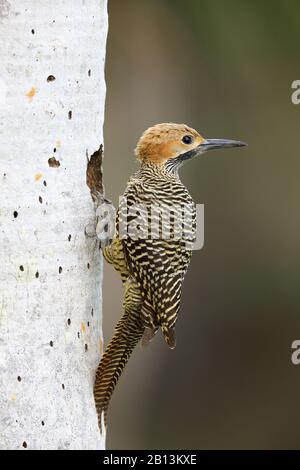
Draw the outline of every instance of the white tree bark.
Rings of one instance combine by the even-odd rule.
[[[90,155],[101,145],[105,94],[104,65],[107,29],[107,0],[0,0],[0,289],[0,449],[98,449],[104,447],[104,437],[99,434],[93,396],[93,381],[102,343],[101,330],[101,259],[94,240],[85,238],[84,228],[94,220],[94,208],[86,181],[86,155]]]

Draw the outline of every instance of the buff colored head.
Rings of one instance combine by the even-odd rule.
[[[166,123],[162,123],[149,128],[145,131],[138,142],[135,152],[138,160],[144,163],[164,164],[166,162],[178,158],[184,160],[189,159],[208,150],[215,148],[245,146],[244,142],[220,139],[206,139],[200,135],[197,131],[184,124]]]

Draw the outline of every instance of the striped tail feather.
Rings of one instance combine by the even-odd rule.
[[[119,379],[135,347],[142,337],[144,332],[144,327],[140,319],[140,307],[136,305],[137,308],[133,308],[129,313],[127,308],[124,314],[117,324],[114,335],[107,347],[102,357],[96,372],[96,376],[94,386],[94,395],[100,431],[103,432],[103,422],[106,428],[107,422],[107,411],[111,397]]]

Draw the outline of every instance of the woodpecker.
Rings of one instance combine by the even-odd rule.
[[[125,293],[123,302],[124,314],[117,324],[114,335],[107,347],[97,369],[94,387],[94,394],[100,430],[107,424],[107,411],[110,399],[120,376],[135,346],[141,341],[143,345],[149,344],[160,327],[168,347],[172,349],[176,346],[175,325],[179,313],[183,280],[190,262],[196,227],[196,210],[194,201],[179,177],[179,169],[186,162],[212,149],[246,146],[244,142],[232,140],[216,139],[205,139],[194,129],[184,124],[164,123],[151,127],[145,131],[138,142],[135,152],[141,168],[130,178],[124,193],[125,204],[120,204],[117,215],[115,235],[111,243],[103,249],[104,258],[120,273]],[[138,236],[121,228],[125,221],[126,229],[136,218],[139,222]],[[180,236],[176,236],[175,225],[181,229]],[[149,227],[155,226],[155,236],[149,231]],[[168,211],[170,216],[167,223],[164,217]],[[166,224],[168,228],[166,237],[163,233]],[[140,228],[144,223],[146,230]]]

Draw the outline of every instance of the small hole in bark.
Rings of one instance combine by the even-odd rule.
[[[60,265],[59,270],[59,274],[63,273],[62,272],[62,267]]]
[[[44,179],[43,184],[46,188],[47,184],[47,183]]]
[[[45,424],[44,421],[41,421],[42,426],[46,425]]]
[[[56,157],[52,157],[48,159],[48,163],[50,167],[54,168],[58,168],[60,166],[60,162],[59,161],[54,158]]]
[[[18,212],[16,211],[15,210],[13,214],[15,219],[16,218],[18,217]]]
[[[71,234],[69,234],[68,239],[69,243],[71,240]]]
[[[53,152],[56,153],[57,149],[55,148],[54,147]]]
[[[87,269],[90,269],[90,263],[87,263]]]
[[[51,75],[50,74],[47,78],[47,82],[51,82],[56,80],[55,76]]]
[[[65,390],[65,386],[66,385],[62,384],[62,389]]]
[[[85,344],[85,349],[86,353],[88,350],[88,346],[89,345]]]
[[[22,380],[20,376],[18,376],[17,379],[20,383],[21,381]]]
[[[89,320],[87,323],[88,328],[90,325]]]
[[[39,272],[37,271],[35,275],[36,278],[39,278]]]
[[[22,445],[24,447],[22,448],[27,448],[27,444],[25,440]]]
[[[68,113],[68,117],[70,121],[72,118],[72,112],[71,109]]]
[[[39,201],[42,205],[43,201],[43,200],[41,196],[39,196]]]
[[[24,267],[22,265],[18,268],[23,272],[24,271]]]
[[[93,318],[94,311],[93,307],[91,311],[91,315]]]
[[[31,31],[32,34],[35,34],[35,30],[33,28]]]
[[[71,320],[72,319],[68,318],[67,323],[69,325],[71,325]]]
[[[91,69],[89,69],[88,71],[88,75],[90,78],[91,74]]]
[[[51,340],[49,344],[50,344],[51,347],[53,347],[53,341]]]
[[[80,332],[77,333],[78,339],[80,339]]]

